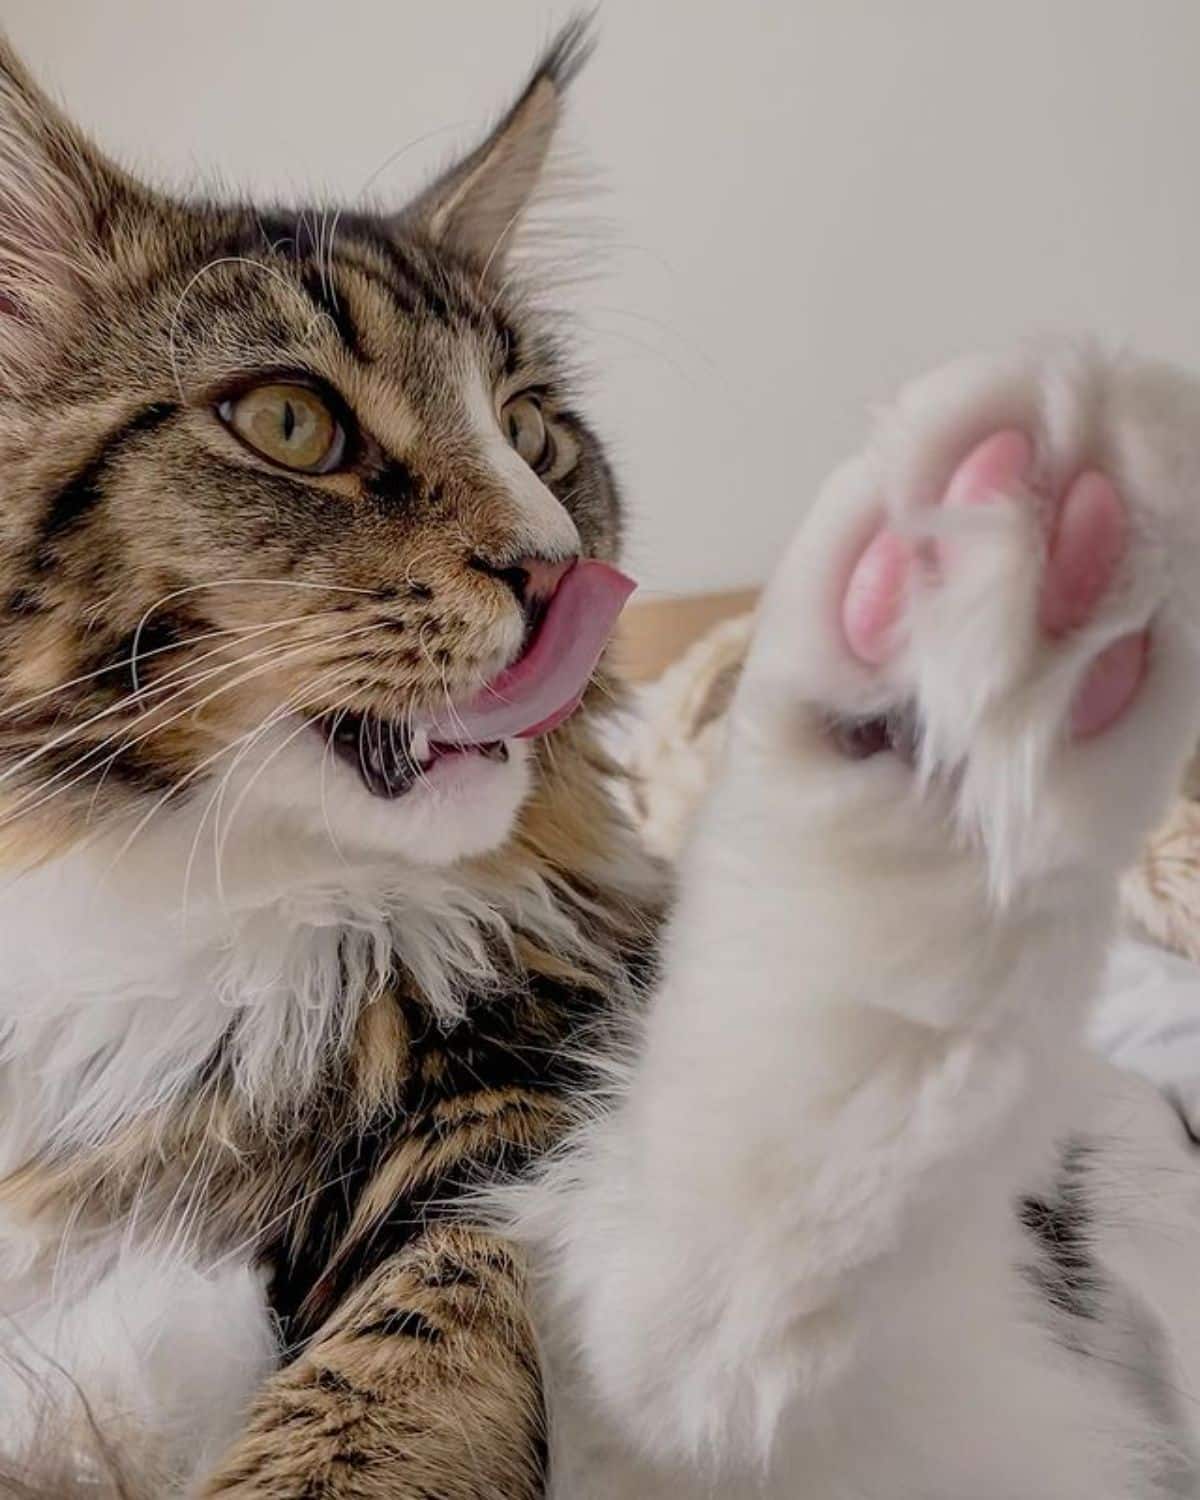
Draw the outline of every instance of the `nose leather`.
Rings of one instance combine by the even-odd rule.
[[[472,567],[508,585],[522,608],[530,608],[551,598],[566,574],[574,564],[575,558],[557,561],[530,554],[500,566],[478,556],[472,559]]]

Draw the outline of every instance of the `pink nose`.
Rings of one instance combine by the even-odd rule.
[[[542,557],[529,555],[504,566],[492,564],[479,557],[472,559],[472,566],[507,585],[523,608],[543,602],[552,596],[567,573],[574,566],[576,559],[571,558],[561,561],[552,561]]]
[[[564,561],[554,562],[536,557],[521,559],[516,568],[526,575],[525,602],[546,600],[553,596],[562,580],[574,565],[576,559],[572,558]]]

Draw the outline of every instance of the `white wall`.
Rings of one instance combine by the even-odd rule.
[[[602,48],[576,90],[572,132],[611,188],[602,212],[617,225],[607,281],[583,292],[590,351],[601,372],[594,406],[613,443],[636,516],[632,563],[648,585],[666,591],[743,584],[760,578],[820,474],[854,442],[864,406],[906,373],[961,349],[1035,328],[1084,326],[1183,359],[1199,358],[1200,282],[1200,3],[1179,0],[607,0],[601,15]],[[109,148],[181,181],[201,170],[275,190],[315,183],[354,192],[391,153],[424,135],[378,182],[398,197],[514,88],[568,0],[0,0],[0,15],[37,70]]]

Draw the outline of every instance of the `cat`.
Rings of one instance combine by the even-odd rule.
[[[570,345],[520,238],[590,33],[576,20],[554,38],[516,102],[484,140],[405,206],[312,210],[169,197],[109,162],[39,90],[10,49],[0,55],[0,1220],[0,1488],[19,1495],[533,1497],[545,1487],[544,1402],[519,1253],[461,1205],[465,1193],[517,1169],[561,1137],[582,1077],[576,1045],[624,1006],[648,970],[668,884],[619,814],[599,728],[617,693],[606,671],[590,674],[630,583],[617,569],[623,514],[609,462],[580,407]]]
[[[1115,918],[1118,882],[1177,787],[1200,724],[1200,380],[1168,368],[1063,339],[959,361],[903,389],[863,450],[822,488],[764,599],[720,772],[682,859],[657,994],[602,1079],[609,1102],[506,1211],[531,1253],[550,1404],[552,1494],[562,1500],[876,1500],[1111,1500],[1200,1494],[1200,1153],[1184,1118],[1152,1086],[1087,1053],[1081,1036]]]
[[[915,386],[818,500],[769,595],[734,709],[727,763],[682,864],[679,902],[658,948],[669,883],[622,823],[597,729],[613,688],[586,680],[629,584],[618,571],[621,505],[600,443],[579,412],[561,334],[511,250],[588,39],[577,23],[558,36],[495,131],[402,211],[324,213],[169,199],[107,163],[6,54],[0,64],[0,886],[2,1482],[13,1494],[269,1497],[727,1497],[1121,1497],[1196,1493],[1195,1149],[1167,1099],[1085,1054],[1077,1038],[1111,923],[1117,877],[1175,785],[1195,736],[1200,394],[1188,378],[1074,346],[962,364]],[[552,1162],[495,1214],[496,1181],[550,1153]]]

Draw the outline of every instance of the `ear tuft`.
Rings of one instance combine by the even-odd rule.
[[[596,45],[594,10],[575,17],[564,25],[553,39],[535,66],[530,81],[531,85],[541,77],[549,80],[561,96],[590,60]]]
[[[536,65],[523,92],[485,141],[428,187],[400,218],[400,224],[489,271],[499,266],[541,180],[561,116],[565,91],[590,57],[595,45],[591,13],[574,18],[559,31]]]

